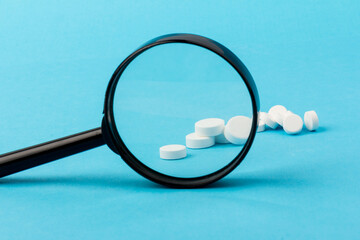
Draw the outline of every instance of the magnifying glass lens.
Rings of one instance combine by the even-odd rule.
[[[118,81],[115,91],[113,109],[115,122],[118,133],[125,145],[134,156],[145,165],[155,171],[169,176],[181,178],[191,178],[204,176],[213,173],[229,164],[242,150],[250,132],[252,115],[252,105],[250,96],[244,82],[234,68],[227,62],[216,54],[206,49],[193,45],[178,43],[171,43],[153,47],[136,57],[125,70]],[[187,156],[181,159],[167,160],[160,158],[159,147],[170,144],[179,144],[186,145],[186,136],[195,132],[195,123],[201,119],[216,118],[223,119],[225,123],[225,136],[211,136],[207,138],[218,141],[214,145],[200,148],[186,148]],[[199,136],[199,131],[194,136]]]

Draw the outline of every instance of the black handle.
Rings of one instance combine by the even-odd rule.
[[[18,172],[37,166],[62,158],[88,150],[105,144],[101,128],[98,128],[83,132],[73,135],[48,142],[23,149],[1,155],[0,156],[0,177],[2,177]]]

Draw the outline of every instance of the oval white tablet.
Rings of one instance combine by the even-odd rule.
[[[160,147],[160,158],[165,159],[179,159],[187,157],[186,148],[184,145],[175,144],[171,144],[173,145],[167,145]]]
[[[215,143],[215,139],[214,137],[200,136],[198,134],[194,133],[189,133],[191,134],[186,135],[186,146],[189,148],[205,148],[213,146]]]
[[[269,114],[278,113],[281,115],[285,114],[287,111],[287,110],[284,106],[280,105],[276,105],[272,107],[271,107],[268,112]]]
[[[319,126],[319,120],[317,115],[315,111],[306,111],[304,115],[304,121],[306,128],[310,131],[315,131]]]
[[[252,119],[249,118],[245,116],[235,116],[229,120],[225,127],[224,134],[227,140],[234,144],[240,145],[244,144],[247,140],[249,136],[252,124]]]
[[[215,137],[215,143],[226,144],[226,143],[230,143],[225,137],[224,132],[222,132],[222,133],[216,136]]]
[[[216,136],[222,133],[224,129],[225,125],[225,123],[223,119],[215,118],[207,118],[209,119],[204,119],[199,121],[195,123],[195,133],[199,135],[200,136]]]
[[[299,116],[295,114],[287,114],[283,122],[283,128],[287,134],[297,134],[300,132],[301,132],[303,126],[303,122],[300,116]]]
[[[268,114],[266,121],[265,120],[266,125],[273,129],[276,129],[278,126],[278,124],[275,119],[273,115],[272,114]]]
[[[265,131],[266,127],[266,125],[264,121],[262,120],[260,120],[258,124],[257,132],[261,132]]]

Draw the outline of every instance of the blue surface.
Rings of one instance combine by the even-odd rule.
[[[82,2],[78,1],[0,1],[0,85],[1,129],[0,152],[6,152],[99,126],[105,89],[109,78],[119,63],[138,46],[155,36],[175,32],[190,32],[213,38],[233,50],[244,62],[251,72],[258,86],[262,109],[266,110],[274,104],[282,104],[298,114],[313,109],[318,112],[321,128],[315,133],[304,132],[298,136],[289,136],[280,131],[268,131],[257,135],[252,149],[240,167],[225,179],[205,189],[185,190],[168,189],[151,183],[137,175],[106,147],[96,149],[18,174],[0,180],[0,239],[211,239],[359,239],[360,162],[358,138],[359,133],[360,53],[360,4],[356,1],[325,1],[229,1],[220,3],[216,1],[164,1],[108,2],[100,4],[95,1]]]

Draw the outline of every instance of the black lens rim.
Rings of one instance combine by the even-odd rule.
[[[126,58],[118,67],[113,74],[108,85],[105,98],[104,111],[104,122],[106,122],[106,129],[108,136],[108,141],[112,142],[112,148],[116,148],[117,152],[121,157],[131,168],[144,177],[154,182],[167,186],[177,188],[195,188],[204,186],[219,180],[227,175],[235,169],[243,160],[250,149],[256,134],[258,118],[258,113],[260,109],[260,102],[257,89],[254,81],[250,73],[246,67],[236,55],[223,45],[211,39],[202,36],[191,34],[178,33],[160,36],[149,41],[143,45]],[[244,82],[248,90],[251,100],[253,113],[252,126],[248,140],[240,152],[229,164],[215,172],[200,177],[184,178],[175,177],[163,174],[150,168],[137,159],[125,145],[116,127],[113,109],[114,98],[117,85],[122,74],[128,65],[139,55],[149,49],[156,46],[169,43],[182,43],[194,45],[207,49],[217,54],[229,63],[238,73]]]

